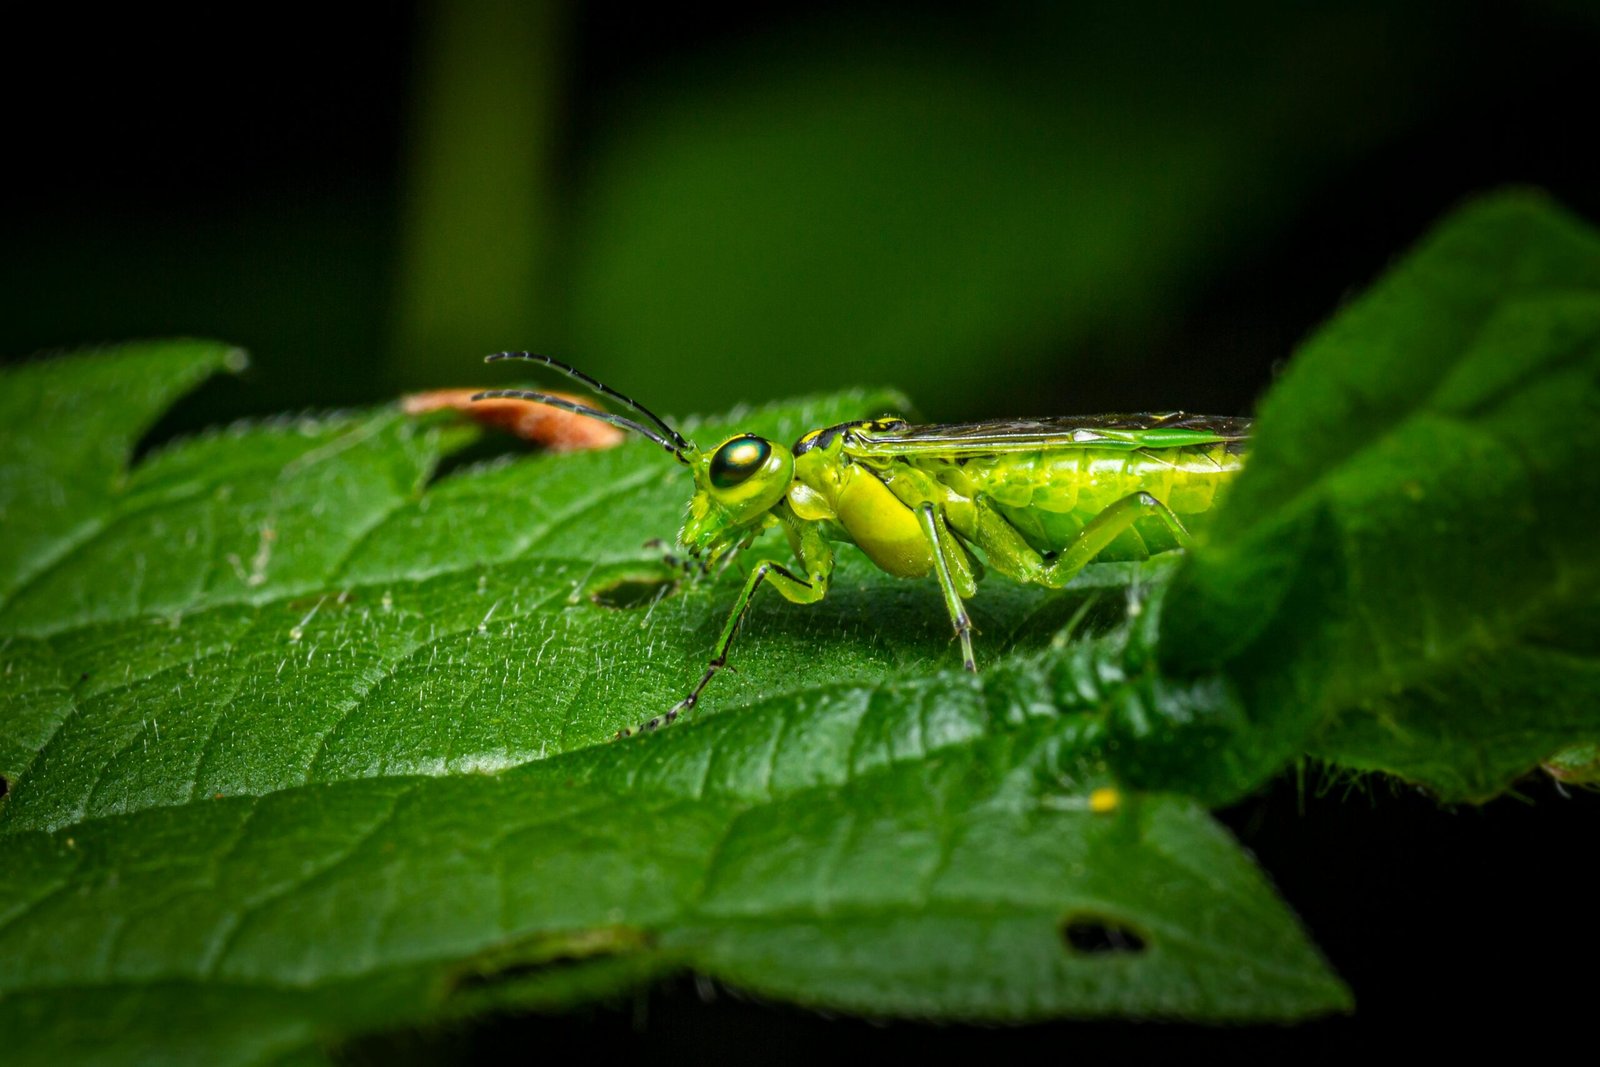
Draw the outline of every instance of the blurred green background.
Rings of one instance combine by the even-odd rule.
[[[682,413],[860,382],[901,385],[930,418],[1178,407],[1229,413],[1247,409],[1298,339],[1440,215],[1473,192],[1513,182],[1540,185],[1592,219],[1600,210],[1591,71],[1600,27],[1591,4],[853,4],[656,6],[470,1],[453,4],[237,7],[196,20],[135,9],[108,15],[51,14],[4,46],[10,183],[0,287],[0,352],[13,359],[41,350],[148,336],[209,335],[244,344],[256,358],[246,382],[213,385],[176,417],[188,425],[251,412],[379,400],[407,388],[507,382],[518,372],[478,364],[487,351],[528,347],[570,359],[663,410]]]

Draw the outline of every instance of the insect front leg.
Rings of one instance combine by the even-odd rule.
[[[1192,538],[1172,510],[1152,494],[1142,491],[1130,495],[1108,506],[1087,523],[1070,544],[1052,561],[1046,565],[1039,579],[1040,583],[1053,588],[1062,588],[1116,538],[1141,518],[1152,515],[1162,520],[1185,550],[1193,545]]]
[[[671,550],[666,541],[659,538],[654,538],[643,543],[643,548],[660,552],[662,562],[668,567],[680,572],[685,579],[692,579],[705,575],[708,568],[705,562],[680,556]]]
[[[714,654],[698,682],[686,697],[663,714],[636,727],[619,730],[617,737],[626,737],[638,732],[653,730],[671,723],[696,705],[703,691],[717,673],[726,665],[730,649],[757,589],[764,583],[772,586],[790,602],[813,605],[826,597],[834,564],[833,552],[815,525],[795,521],[786,523],[791,541],[806,573],[803,579],[777,561],[763,560],[750,573],[717,641]]]
[[[933,503],[925,501],[916,508],[917,519],[929,543],[933,558],[934,570],[957,638],[961,644],[964,668],[975,673],[976,667],[971,638],[972,623],[964,605],[964,597],[976,592],[972,573],[966,566],[965,551],[955,540]],[[959,588],[957,583],[958,575],[962,580]]]
[[[756,538],[756,534],[752,534],[744,539],[724,554],[722,558],[716,565],[715,576],[719,577],[727,571],[741,553],[750,548]]]

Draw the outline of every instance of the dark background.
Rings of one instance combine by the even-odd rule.
[[[18,15],[0,48],[6,191],[0,262],[0,352],[5,358],[146,336],[211,335],[251,349],[254,369],[184,401],[165,433],[252,413],[384,401],[405,388],[503,382],[477,361],[488,350],[530,347],[566,357],[653,405],[680,414],[860,383],[895,383],[932,419],[1168,407],[1243,413],[1303,337],[1443,215],[1475,194],[1512,184],[1537,186],[1590,220],[1600,219],[1600,170],[1594,161],[1600,17],[1590,3],[1144,4],[519,4],[478,1],[446,5],[243,6],[198,17],[137,10]],[[514,1020],[430,1040],[426,1053],[529,1053],[558,1038],[647,1059],[686,1060],[752,1049],[781,1062],[832,1054],[1111,1056],[1178,1052],[1352,1053],[1396,1025],[1442,1045],[1496,1031],[1519,1035],[1534,1057],[1586,1020],[1600,940],[1584,881],[1599,804],[1534,781],[1520,798],[1451,813],[1387,784],[1331,796],[1287,782],[1225,816],[1273,875],[1358,996],[1357,1017],[1299,1028],[1247,1030],[1059,1024],[1016,1031],[876,1026],[714,997],[685,981],[639,1000],[560,1020]],[[371,1047],[382,1058],[407,1058],[408,1038]]]

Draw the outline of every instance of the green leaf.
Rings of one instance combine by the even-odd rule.
[[[98,533],[132,446],[173,400],[218,369],[242,369],[245,357],[237,350],[203,341],[126,346],[107,352],[22,365],[5,371],[6,390],[0,393],[0,425],[6,448],[4,480],[0,480],[0,522],[4,523],[6,547],[0,554],[0,602],[14,597],[18,589],[48,569],[57,558]]]
[[[1180,798],[1124,792],[1111,812],[1089,798],[1116,785],[1103,757],[1103,725],[1125,677],[1127,592],[1096,590],[1095,582],[1159,584],[1169,566],[1113,569],[1066,597],[994,582],[975,606],[987,669],[979,679],[958,671],[934,588],[890,580],[848,551],[828,601],[814,609],[761,600],[738,649],[739,674],[721,677],[690,721],[627,743],[608,738],[671,704],[698,675],[740,575],[655,597],[666,574],[646,539],[672,535],[687,492],[681,469],[641,442],[612,451],[439,470],[465,433],[383,409],[233,427],[159,450],[126,474],[99,481],[92,527],[35,537],[36,566],[0,600],[0,764],[11,790],[1,815],[0,1042],[13,1060],[173,1058],[239,1064],[306,1056],[348,1035],[509,1007],[562,1007],[685,968],[797,1003],[870,1014],[1023,1021],[1063,1014],[1291,1019],[1347,1007],[1349,998],[1250,861],[1196,805]],[[901,405],[895,395],[855,391],[685,425],[703,440],[739,427],[790,440],[806,428]],[[20,508],[44,507],[52,482],[82,480],[91,464],[21,472],[16,438],[42,429],[25,418],[0,426],[0,476]],[[51,410],[54,365],[79,396],[104,358],[29,368],[34,409]],[[1088,638],[1055,648],[1051,635],[1084,607]],[[91,437],[112,415],[83,409],[74,426]],[[109,387],[94,393],[109,410],[129,401]],[[138,377],[170,377],[158,356]]]
[[[1600,420],[1600,241],[1590,229],[1536,196],[1507,194],[1464,209],[1307,344],[1262,406],[1253,460],[1167,597],[1159,649],[1166,667],[1182,675],[1221,666],[1243,694],[1250,725],[1218,750],[1243,765],[1239,780],[1258,779],[1304,749],[1347,768],[1388,771],[1427,786],[1446,799],[1482,800],[1565,746],[1600,740],[1600,465],[1594,461],[1591,430]]]

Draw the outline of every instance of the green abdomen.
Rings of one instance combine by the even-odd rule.
[[[972,457],[940,465],[939,479],[966,495],[987,497],[1038,552],[1057,552],[1069,545],[1086,524],[1109,505],[1140,491],[1150,492],[1183,520],[1211,509],[1220,488],[1239,471],[1244,457],[1241,443],[1178,448],[1136,450],[1076,447]],[[1096,558],[1104,561],[1137,559],[1178,546],[1168,529],[1159,519],[1142,519]]]

